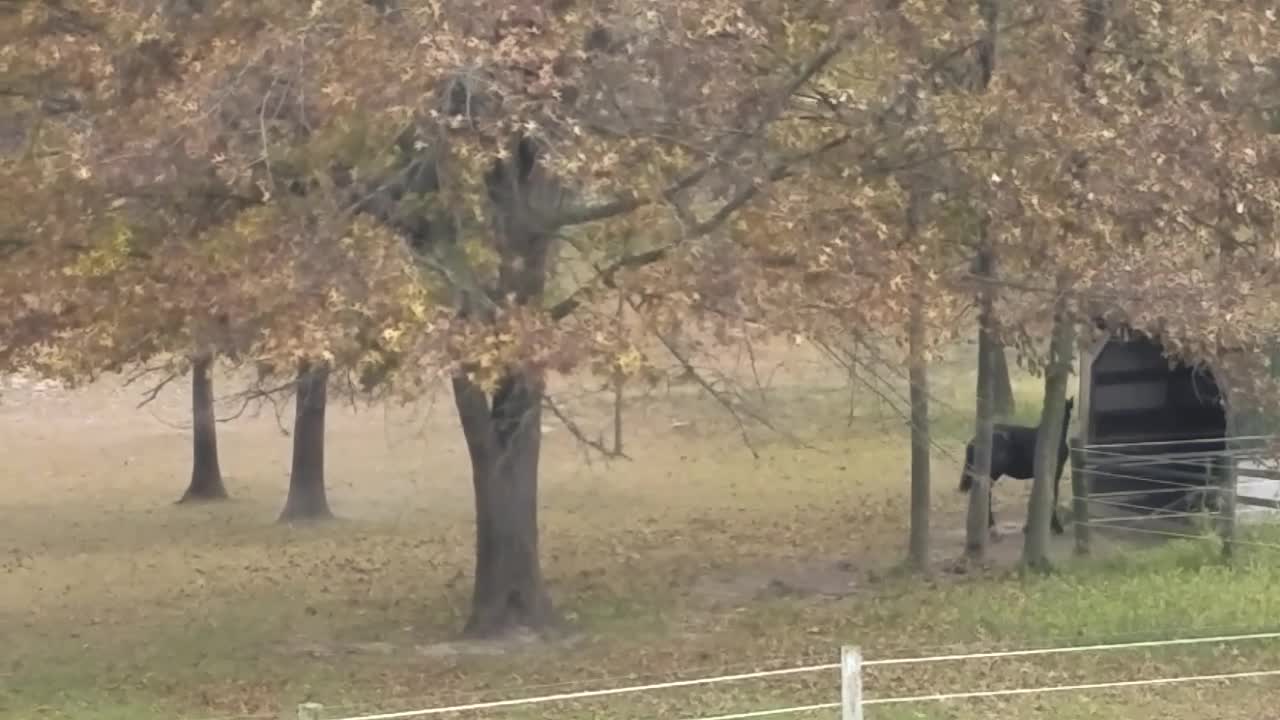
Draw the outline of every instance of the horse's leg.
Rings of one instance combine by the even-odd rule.
[[[1064,529],[1059,518],[1059,496],[1061,476],[1063,471],[1063,463],[1059,463],[1054,485],[1053,500],[1053,505],[1051,509],[1051,529],[1054,534],[1064,534]]]
[[[988,489],[988,529],[993,528],[995,525],[993,509],[993,500],[994,480],[989,481]]]
[[[1028,513],[1027,519],[1022,527],[1022,532],[1025,536],[1029,531],[1030,513]],[[1033,473],[1031,481],[1034,487],[1035,478]]]
[[[993,507],[994,501],[994,490],[996,479],[994,478],[989,482],[988,493],[988,527],[991,538],[998,541],[1001,536],[995,524]]]
[[[1061,480],[1067,459],[1067,454],[1061,454],[1056,471],[1054,486],[1053,505],[1051,519],[1051,528],[1055,534],[1063,534],[1065,531],[1059,516],[1060,488]]]

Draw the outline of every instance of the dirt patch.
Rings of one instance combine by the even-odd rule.
[[[692,595],[715,606],[737,606],[753,602],[784,597],[797,597],[814,596],[832,598],[846,597],[855,593],[864,582],[865,575],[849,562],[837,561],[802,566],[774,564],[769,566],[732,572],[722,572],[698,581],[691,591]]]

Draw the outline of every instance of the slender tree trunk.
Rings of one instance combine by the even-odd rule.
[[[622,456],[624,451],[623,442],[624,431],[623,430],[624,398],[625,376],[618,370],[615,374],[614,387],[613,440],[611,454],[618,457]]]
[[[1219,387],[1224,399],[1225,440],[1222,454],[1214,464],[1214,478],[1218,503],[1217,531],[1222,541],[1222,561],[1229,563],[1233,561],[1237,542],[1238,524],[1237,495],[1238,488],[1237,455],[1239,448],[1238,420],[1239,414],[1238,386],[1224,366],[1219,371]],[[1218,281],[1221,288],[1226,282],[1226,266],[1234,251],[1233,238],[1223,236],[1220,241],[1220,264]],[[1223,287],[1222,292],[1229,298],[1228,290]],[[1218,348],[1221,355],[1222,347],[1220,343]]]
[[[494,638],[521,630],[540,631],[554,626],[558,620],[544,583],[539,560],[537,502],[543,384],[540,377],[512,374],[505,377],[491,399],[466,377],[455,377],[453,384],[455,400],[472,465],[476,515],[476,560],[471,614],[463,633],[469,637]]]
[[[219,464],[212,378],[211,373],[214,357],[211,353],[201,353],[192,358],[193,462],[189,485],[178,503],[225,500],[228,496],[221,473]]]
[[[911,298],[909,325],[909,370],[911,421],[911,506],[909,552],[909,563],[917,569],[928,567],[930,548],[930,511],[931,495],[930,440],[928,386],[928,367],[926,353],[926,332],[925,299],[923,289],[918,286],[923,272],[916,267],[917,282]]]
[[[1045,376],[1044,401],[1035,450],[1033,483],[1029,502],[1027,528],[1024,544],[1023,562],[1026,567],[1041,571],[1049,571],[1050,526],[1055,500],[1053,490],[1061,444],[1065,439],[1066,428],[1064,424],[1067,385],[1070,374],[1074,327],[1068,312],[1065,294],[1067,279],[1060,274],[1058,284],[1058,296],[1054,307],[1053,328],[1050,346],[1050,357]]]
[[[1078,557],[1091,554],[1091,520],[1090,500],[1093,484],[1090,468],[1091,460],[1086,447],[1091,437],[1089,426],[1093,399],[1091,395],[1077,403],[1081,429],[1079,447],[1071,450],[1073,531],[1075,537],[1074,552]],[[1085,103],[1092,100],[1094,94],[1089,83],[1092,57],[1105,35],[1112,0],[1080,0],[1082,20],[1080,40],[1077,44],[1074,68],[1076,89]],[[1085,187],[1088,156],[1082,151],[1072,152],[1070,174],[1079,187]],[[1077,196],[1074,205],[1081,215],[1085,212],[1083,199]],[[1067,222],[1065,232],[1072,232],[1071,222]],[[1084,373],[1084,364],[1082,360],[1081,369]],[[1082,358],[1085,350],[1081,347]]]
[[[614,373],[614,397],[613,440],[612,455],[619,456],[623,455],[623,426],[624,390],[626,377],[619,366]],[[615,319],[615,331],[620,338],[624,331],[624,313],[626,305],[626,294],[619,288]]]
[[[970,491],[966,527],[966,557],[980,561],[985,558],[988,542],[988,521],[991,510],[990,475],[994,419],[993,406],[993,354],[995,347],[991,331],[995,289],[992,281],[994,277],[994,255],[985,226],[981,230],[977,269],[979,284],[979,325],[978,364],[973,479]]]
[[[1010,369],[1007,360],[1005,348],[1001,345],[997,345],[993,354],[994,367],[993,371],[994,395],[993,405],[996,416],[1001,417],[1011,417],[1016,411],[1016,400],[1013,393]]]
[[[1238,528],[1237,513],[1237,453],[1239,442],[1236,438],[1238,434],[1235,407],[1230,400],[1232,388],[1228,385],[1226,394],[1228,398],[1224,408],[1226,416],[1226,441],[1224,445],[1224,454],[1216,464],[1216,489],[1219,501],[1218,532],[1222,541],[1222,556],[1224,561],[1229,563],[1234,559]]]
[[[1218,516],[1217,529],[1222,541],[1222,561],[1229,563],[1234,559],[1238,528],[1237,505],[1237,453],[1239,449],[1238,411],[1240,406],[1238,385],[1224,363],[1219,363],[1218,382],[1223,401],[1225,439],[1222,454],[1214,464],[1214,476]],[[1219,252],[1218,285],[1225,301],[1229,303],[1231,297],[1227,273],[1235,248],[1235,239],[1227,233],[1219,234]],[[1221,202],[1227,206],[1232,201],[1224,193]],[[1219,358],[1223,353],[1223,347],[1219,339]]]
[[[988,520],[991,516],[990,474],[994,417],[994,398],[993,378],[995,367],[994,353],[996,348],[993,335],[995,255],[984,206],[979,231],[976,274],[979,281],[979,343],[973,479],[970,492],[966,526],[966,557],[977,562],[985,559],[988,542]],[[984,24],[984,34],[977,46],[975,92],[984,94],[995,71],[1000,9],[1000,0],[977,0],[977,7]]]
[[[1091,489],[1086,461],[1086,452],[1083,445],[1087,440],[1087,433],[1082,433],[1080,440],[1081,446],[1072,449],[1070,455],[1071,464],[1072,508],[1073,517],[1074,553],[1078,556],[1088,556],[1091,552],[1091,541],[1089,503],[1089,496]],[[1087,427],[1087,416],[1082,416],[1082,427]]]
[[[328,367],[323,364],[314,364],[303,361],[298,368],[296,405],[291,472],[287,499],[279,520],[283,522],[322,520],[332,518],[332,513],[327,502],[324,474],[324,442],[327,393]]]
[[[846,427],[851,428],[857,418],[860,398],[859,393],[859,337],[856,331],[851,334],[851,341],[848,346],[846,372],[847,370],[847,385],[849,392],[846,419]]]

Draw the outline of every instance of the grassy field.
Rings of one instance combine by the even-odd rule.
[[[270,412],[220,426],[221,460],[234,501],[207,507],[174,506],[188,473],[187,395],[177,390],[139,411],[136,392],[107,381],[77,392],[8,387],[0,401],[0,718],[129,719],[292,717],[296,703],[313,698],[335,716],[836,661],[840,644],[859,643],[868,657],[1272,629],[1280,622],[1280,555],[1271,547],[1248,548],[1235,568],[1220,566],[1212,543],[1190,540],[1141,548],[1103,537],[1101,557],[1086,564],[1069,560],[1069,538],[1055,540],[1061,573],[1026,579],[1014,572],[1026,487],[1006,481],[998,487],[997,516],[1011,527],[986,572],[957,575],[945,568],[960,552],[963,519],[956,452],[969,424],[971,375],[940,372],[934,474],[936,571],[922,578],[903,574],[908,467],[904,423],[891,408],[855,387],[811,356],[793,347],[770,392],[752,402],[792,439],[749,428],[754,457],[735,421],[714,402],[684,386],[634,402],[627,413],[626,450],[634,461],[592,459],[550,417],[543,468],[543,559],[550,586],[573,631],[560,642],[495,645],[454,643],[465,614],[471,558],[471,498],[465,451],[447,393],[405,407],[331,408],[327,464],[335,523],[294,529],[273,524],[285,492],[290,444]],[[882,668],[866,676],[869,697],[1280,667],[1280,641],[1234,645]],[[1280,678],[1215,685],[1176,686],[869,708],[867,718],[1276,718]],[[835,701],[839,682],[834,672],[456,716],[495,718],[682,718]],[[604,430],[609,400],[567,388],[560,395],[585,427]],[[1018,382],[1023,417],[1038,412],[1036,380]],[[1261,542],[1280,543],[1277,534],[1259,530]],[[787,717],[834,718],[830,712]]]

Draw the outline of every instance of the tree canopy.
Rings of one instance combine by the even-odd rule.
[[[1274,287],[1280,252],[1272,236],[1280,195],[1280,62],[1275,56],[1276,10],[1264,1],[1084,0],[1080,3],[921,0],[690,2],[481,0],[127,1],[0,3],[3,30],[0,135],[6,195],[0,201],[0,361],[76,381],[142,361],[183,364],[207,349],[288,377],[308,361],[413,391],[451,377],[475,467],[478,499],[492,477],[536,479],[537,436],[524,437],[550,370],[644,371],[634,334],[700,321],[726,341],[753,331],[827,338],[852,332],[904,341],[914,292],[935,343],[957,336],[973,293],[995,284],[1000,335],[1033,364],[1043,362],[1048,323],[1063,293],[1079,320],[1114,314],[1165,337],[1174,350],[1199,359],[1265,345],[1280,311]],[[645,321],[622,331],[598,308],[605,295],[621,291]],[[500,532],[482,518],[478,554],[505,557]],[[1000,259],[996,278],[976,277],[969,264],[980,245]],[[502,459],[519,448],[533,476]],[[540,593],[535,561],[522,592]],[[536,528],[531,504],[516,525]],[[535,598],[521,622],[542,615]]]

